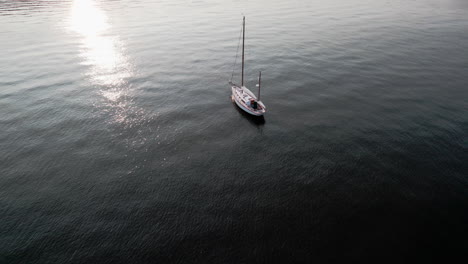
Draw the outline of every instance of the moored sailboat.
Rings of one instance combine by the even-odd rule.
[[[252,93],[244,84],[244,75],[245,53],[245,17],[243,18],[242,33],[242,66],[241,81],[241,85],[234,84],[232,81],[232,75],[229,83],[231,86],[232,94],[231,99],[236,103],[239,108],[252,115],[257,116],[262,116],[266,113],[266,108],[262,101],[260,101],[261,76],[261,72],[259,72],[259,77],[257,86],[258,88],[258,96]],[[237,60],[237,54],[236,57]]]

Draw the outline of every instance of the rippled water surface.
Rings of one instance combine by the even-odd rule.
[[[298,263],[363,261],[403,263],[409,256],[428,261],[461,255],[468,250],[468,4],[462,0],[337,0],[245,1],[183,0],[161,1],[142,0],[0,1],[0,263]],[[242,15],[246,15],[246,86],[255,87],[257,72],[263,70],[262,99],[269,110],[264,119],[252,119],[232,105],[228,83],[236,52]],[[237,63],[234,79],[238,80],[240,69]]]

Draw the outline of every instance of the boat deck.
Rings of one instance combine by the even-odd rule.
[[[258,101],[256,97],[248,88],[236,86],[234,85],[232,88],[233,95],[233,99],[240,108],[249,113],[253,115],[259,116],[264,114],[266,111],[264,104],[260,101]],[[253,108],[250,104],[250,100],[255,100],[257,103],[257,108]]]

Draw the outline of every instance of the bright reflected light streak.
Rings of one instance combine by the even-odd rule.
[[[124,54],[123,46],[119,40],[118,36],[113,35],[108,31],[111,27],[109,23],[106,15],[99,7],[94,0],[74,0],[72,5],[68,28],[82,37],[82,45],[80,49],[81,56],[83,57],[83,64],[89,66],[90,70],[88,74],[91,82],[99,87],[99,92],[106,100],[101,106],[104,113],[109,113],[112,117],[112,122],[123,124],[127,128],[133,128],[136,126],[141,126],[150,121],[153,117],[148,117],[144,110],[134,105],[132,97],[129,94],[129,86],[127,79],[133,75],[132,67]],[[143,144],[147,138],[142,138],[134,141]]]
[[[90,0],[74,0],[72,8],[71,25],[72,29],[78,33],[85,36],[95,36],[105,30],[109,28],[109,26],[107,22],[107,18],[103,12],[95,5],[94,1]]]
[[[130,66],[125,57],[119,44],[118,38],[104,34],[110,27],[107,16],[96,4],[94,0],[75,0],[72,5],[70,24],[71,29],[83,37],[83,46],[81,53],[85,60],[83,63],[92,67],[90,74],[92,81],[97,84],[107,86],[116,86],[124,83],[125,79],[131,76]],[[114,94],[107,99],[114,100],[120,96]]]

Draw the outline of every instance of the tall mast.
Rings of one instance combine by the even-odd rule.
[[[258,96],[257,100],[260,101],[260,96],[261,82],[261,70],[259,73],[258,88]]]
[[[245,15],[243,18],[243,36],[242,53],[242,76],[241,87],[245,86],[244,85],[244,59],[245,61],[244,57],[245,53],[244,51],[245,43]]]

